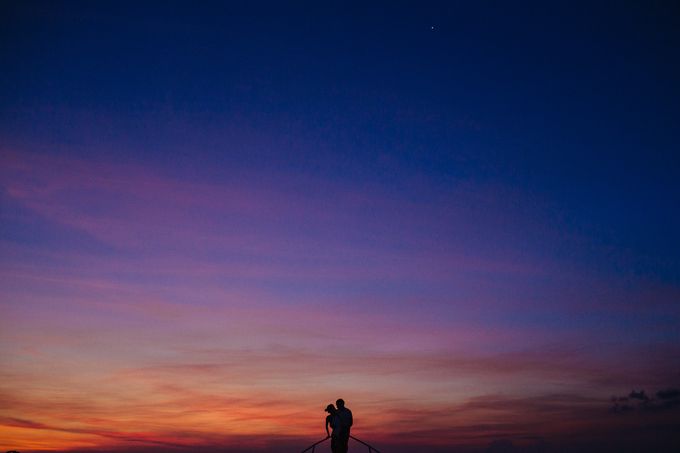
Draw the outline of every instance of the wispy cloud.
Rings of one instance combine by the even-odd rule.
[[[677,348],[661,341],[673,333],[658,323],[657,312],[678,294],[672,286],[653,285],[632,291],[580,273],[535,246],[555,240],[546,224],[533,225],[531,213],[504,207],[507,192],[462,186],[440,193],[399,195],[377,186],[359,187],[274,171],[261,181],[246,173],[216,182],[168,174],[142,165],[4,151],[0,159],[6,233],[0,241],[1,372],[0,423],[23,448],[46,449],[51,435],[57,448],[215,448],[276,449],[276,444],[298,445],[323,434],[323,406],[341,395],[350,402],[357,419],[357,433],[395,447],[415,442],[443,445],[485,444],[492,438],[524,439],[550,437],[597,427],[610,402],[600,396],[630,385],[671,387],[677,374]],[[630,339],[610,317],[658,326],[648,337]],[[537,240],[514,241],[525,227]],[[653,299],[655,309],[634,304]]]

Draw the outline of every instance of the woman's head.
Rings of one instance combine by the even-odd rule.
[[[336,408],[332,405],[334,404],[330,404],[326,407],[325,411],[331,414],[337,413],[335,412],[337,411]]]

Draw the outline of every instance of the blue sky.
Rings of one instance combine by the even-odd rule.
[[[609,413],[610,397],[644,387],[650,393],[678,386],[678,302],[680,295],[680,205],[678,11],[672,3],[497,3],[317,2],[244,4],[167,2],[7,2],[2,5],[0,51],[1,308],[6,413],[0,413],[4,434],[20,451],[41,451],[51,435],[65,451],[169,442],[189,448],[260,448],[269,436],[293,443],[314,439],[321,415],[314,412],[342,393],[363,418],[363,433],[389,446],[417,449],[427,445],[483,446],[502,439],[525,445],[527,436],[560,445],[574,439],[596,446],[633,427],[676,422],[678,413],[633,411],[631,416]],[[90,389],[90,398],[73,389]]]

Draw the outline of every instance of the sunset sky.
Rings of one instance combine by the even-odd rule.
[[[324,437],[324,407],[342,396],[355,415],[354,435],[388,453],[495,451],[645,451],[680,449],[680,32],[680,9],[671,2],[529,2],[140,2],[2,1],[0,13],[0,450],[75,452],[295,452]]]

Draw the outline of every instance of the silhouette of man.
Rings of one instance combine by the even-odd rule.
[[[348,443],[350,435],[350,430],[353,423],[353,418],[351,410],[345,407],[345,403],[343,399],[336,400],[337,412],[340,422],[339,441],[340,453],[347,453],[348,449]]]

